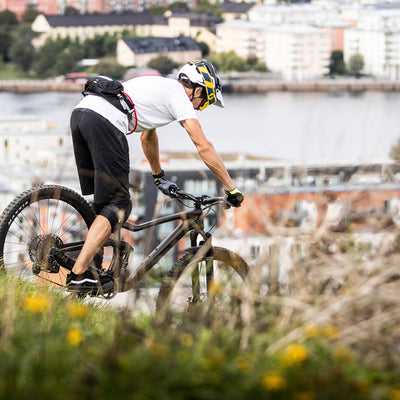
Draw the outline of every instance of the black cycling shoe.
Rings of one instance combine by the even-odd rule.
[[[97,273],[97,271],[94,275],[91,271],[87,270],[82,274],[78,275],[72,272],[67,275],[66,284],[67,289],[70,291],[82,293],[97,293],[110,292],[113,288],[114,284],[113,277],[108,274],[104,273]]]

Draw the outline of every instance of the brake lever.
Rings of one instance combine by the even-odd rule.
[[[172,198],[177,198],[178,196],[177,191],[178,193],[179,189],[178,186],[174,185],[169,188],[169,196]]]

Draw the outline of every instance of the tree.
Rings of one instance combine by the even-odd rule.
[[[216,3],[212,2],[212,3],[208,0],[198,0],[197,5],[194,9],[195,12],[202,13],[212,14],[213,15],[219,17],[222,15],[223,11],[221,7]]]
[[[104,58],[99,61],[95,66],[91,68],[91,72],[96,74],[109,76],[115,79],[122,79],[126,71],[126,67],[122,66],[116,62],[115,58]]]
[[[9,26],[16,25],[19,23],[18,22],[16,14],[8,10],[4,10],[0,12],[0,26],[8,25]]]
[[[331,54],[329,66],[329,73],[331,76],[336,75],[344,75],[346,72],[346,66],[344,61],[343,52],[344,51],[336,50],[331,53]]]
[[[212,61],[216,66],[219,71],[224,72],[229,72],[233,71],[242,72],[247,70],[247,61],[237,55],[234,50],[227,52],[221,52],[216,54]]]
[[[150,14],[154,16],[163,16],[164,14],[168,9],[166,6],[156,5],[152,6],[150,6],[147,10],[149,13]]]
[[[175,1],[171,3],[170,2],[169,7],[168,5],[169,10],[173,11],[177,10],[184,11],[188,11],[189,9],[188,5],[186,2],[180,1]]]
[[[210,50],[209,46],[206,42],[200,41],[202,42],[197,42],[197,43],[201,49],[202,55],[202,57],[207,57],[209,54]]]
[[[12,33],[7,25],[0,25],[0,55],[3,61],[7,62],[8,60],[9,62],[9,51],[11,46],[13,42],[13,38]]]
[[[66,48],[58,55],[57,60],[54,66],[54,70],[53,70],[56,75],[64,75],[75,70],[76,65],[78,60],[76,58],[73,53],[67,48]]]
[[[55,39],[48,38],[44,44],[41,48],[37,50],[32,68],[36,74],[40,77],[48,77],[57,74],[55,66],[56,66],[58,57],[69,44],[71,44],[71,40],[68,38],[62,38],[58,37]]]
[[[22,17],[22,22],[24,23],[31,24],[39,14],[39,12],[34,5],[29,4]]]
[[[268,72],[268,68],[266,64],[264,62],[260,62],[256,56],[251,56],[247,58],[247,63],[250,69],[255,71],[258,72]]]
[[[167,75],[169,74],[180,65],[176,63],[173,60],[168,57],[164,55],[160,55],[160,56],[153,58],[147,65],[147,67],[158,70],[159,71],[161,75]]]
[[[64,10],[64,15],[78,15],[80,14],[79,10],[71,6],[66,6]]]
[[[14,28],[18,25],[18,21],[16,15],[12,12],[8,10],[4,10],[0,12],[0,56],[2,60],[6,62],[10,61],[9,56],[9,51],[13,41],[13,34]]]
[[[35,34],[27,24],[21,24],[18,28],[16,32],[16,38],[10,47],[10,58],[22,71],[28,72],[30,69],[34,59],[35,54],[35,50],[31,42]]]
[[[361,76],[361,72],[364,67],[364,59],[362,55],[357,53],[351,56],[349,60],[349,70],[351,74],[357,77]]]
[[[105,34],[101,35],[98,34],[91,38],[86,38],[83,43],[85,58],[96,58],[113,57],[115,56],[116,46],[118,39],[117,35],[111,35],[106,32]]]

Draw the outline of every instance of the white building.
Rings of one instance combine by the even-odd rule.
[[[42,120],[33,116],[14,116],[0,118],[0,192],[2,191],[1,185],[5,185],[15,194],[39,182],[64,182],[70,186],[77,181],[75,162],[72,150],[72,140],[69,132],[61,132],[54,127],[54,123]],[[5,205],[0,202],[0,207]]]
[[[373,7],[367,7],[359,11],[357,18],[357,26],[353,28],[345,30],[344,37],[344,47],[343,49],[345,61],[347,64],[353,54],[362,54],[365,63],[363,72],[379,78],[400,79],[400,9],[381,9]]]
[[[339,15],[339,9],[336,7],[328,7],[316,6],[312,4],[293,4],[291,5],[281,4],[279,5],[266,5],[258,7],[253,7],[249,12],[249,20],[253,22],[258,22],[267,25],[292,24],[313,25],[321,25],[326,20],[330,20],[337,19]]]
[[[320,77],[327,73],[331,48],[331,42],[328,30],[305,25],[291,24],[268,25],[255,22],[237,20],[228,23],[217,25],[218,42],[216,51],[228,51],[233,50],[240,56],[244,58],[255,55],[260,61],[265,62],[271,71],[281,73],[284,78],[290,80],[302,80]]]

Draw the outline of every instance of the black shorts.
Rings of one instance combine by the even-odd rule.
[[[73,110],[70,121],[75,158],[77,166],[81,189],[83,195],[94,194],[94,203],[105,205],[114,203],[124,198],[129,198],[129,170],[130,168],[128,143],[125,134],[120,131],[105,118],[91,110],[78,108]]]

